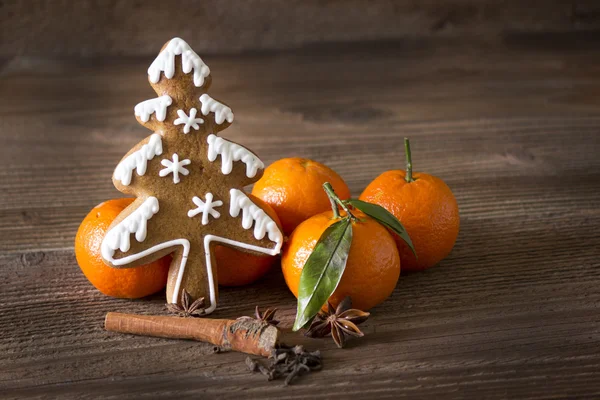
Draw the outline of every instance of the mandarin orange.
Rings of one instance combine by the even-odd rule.
[[[361,194],[359,199],[382,206],[395,216],[403,224],[411,239],[417,254],[417,258],[401,238],[395,236],[402,262],[403,271],[415,271],[427,269],[437,264],[450,253],[456,241],[459,231],[460,222],[457,201],[449,187],[440,178],[424,173],[412,172],[412,162],[410,158],[410,148],[407,140],[406,144],[407,160],[407,170],[393,170],[384,172],[370,183]]]
[[[367,310],[379,304],[391,295],[396,285],[400,275],[400,260],[394,239],[387,229],[371,218],[357,210],[351,212],[360,220],[352,222],[353,235],[345,270],[339,283],[333,294],[329,297],[329,301],[335,308],[347,296],[351,296],[353,307],[363,310]],[[293,294],[297,297],[301,273],[307,260],[319,239],[328,226],[337,221],[333,216],[333,211],[326,211],[310,218],[299,225],[289,238],[282,255],[282,269],[286,283]]]
[[[315,161],[303,158],[286,158],[277,161],[266,168],[262,177],[253,187],[252,194],[261,199],[272,207],[279,217],[285,234],[288,235],[303,221],[330,208],[330,203],[326,193],[322,190],[322,185],[326,182],[330,182],[338,196],[343,200],[350,198],[350,192],[347,185],[337,173],[325,165]]]
[[[75,253],[77,261],[82,271],[91,284],[101,292],[107,295],[120,298],[139,298],[147,296],[163,289],[167,282],[167,278],[171,257],[167,256],[148,264],[134,268],[122,269],[113,268],[105,264],[101,255],[101,244],[105,234],[113,220],[128,206],[136,199],[130,198],[123,198],[106,201],[93,208],[81,223],[75,238]]]

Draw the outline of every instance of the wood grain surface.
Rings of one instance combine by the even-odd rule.
[[[133,105],[153,95],[144,73],[154,57],[63,59],[19,57],[0,59],[0,398],[281,398],[318,398],[341,397],[376,398],[567,399],[600,397],[600,71],[599,38],[550,35],[501,43],[416,40],[323,46],[283,52],[205,57],[213,72],[213,95],[233,106],[237,121],[223,135],[255,150],[267,164],[285,156],[306,156],[328,164],[344,177],[355,196],[383,170],[403,167],[402,137],[412,138],[414,168],[442,177],[454,191],[461,211],[461,232],[454,251],[439,266],[425,272],[403,275],[392,297],[372,311],[372,317],[365,325],[366,336],[340,351],[329,341],[302,339],[310,349],[322,349],[325,368],[287,388],[248,372],[241,353],[212,354],[209,344],[116,334],[103,331],[103,316],[110,311],[150,314],[164,314],[164,293],[136,301],[112,299],[97,292],[79,271],[73,252],[73,239],[80,220],[95,204],[120,195],[111,185],[111,172],[124,153],[148,133],[134,121]],[[263,281],[247,287],[223,289],[216,319],[250,315],[255,305],[279,307],[283,326],[292,326],[296,303],[276,267]]]
[[[367,40],[391,40],[417,36],[434,37],[458,36],[473,37],[508,35],[521,32],[564,32],[600,30],[600,2],[593,0],[320,0],[116,0],[0,0],[0,56],[27,55],[33,56],[66,55],[141,55],[154,54],[171,37],[180,36],[189,42],[196,51],[206,53],[232,53],[251,50],[289,49],[313,43]]]

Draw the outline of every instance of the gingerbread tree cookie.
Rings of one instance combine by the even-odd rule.
[[[148,69],[149,82],[159,97],[138,103],[134,110],[138,122],[155,132],[130,150],[117,166],[113,175],[113,183],[120,192],[136,196],[136,200],[118,216],[109,229],[102,243],[102,256],[106,263],[117,268],[135,267],[152,261],[171,253],[173,257],[167,287],[167,302],[178,303],[183,288],[195,299],[205,297],[207,314],[215,309],[218,297],[216,270],[212,247],[216,243],[241,249],[245,251],[275,255],[280,252],[283,236],[277,224],[244,193],[243,188],[261,178],[264,165],[254,153],[242,146],[217,136],[218,132],[228,127],[235,118],[230,107],[212,98],[207,92],[211,82],[210,69],[184,40],[176,38],[168,42]]]

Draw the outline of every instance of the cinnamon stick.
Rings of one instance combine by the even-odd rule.
[[[210,343],[224,349],[267,357],[271,355],[271,351],[276,347],[279,337],[279,331],[276,327],[262,321],[247,319],[232,320],[200,318],[186,318],[163,316],[150,316],[109,312],[105,319],[105,329],[109,331],[167,338],[188,339]]]

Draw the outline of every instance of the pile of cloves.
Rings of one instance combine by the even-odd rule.
[[[289,385],[297,376],[313,371],[319,371],[322,367],[322,363],[320,351],[309,352],[305,350],[303,346],[299,345],[291,347],[281,344],[278,348],[274,349],[270,357],[266,366],[259,360],[254,360],[249,357],[246,358],[246,364],[251,372],[259,372],[266,376],[269,381],[278,379],[285,378],[285,386]]]

